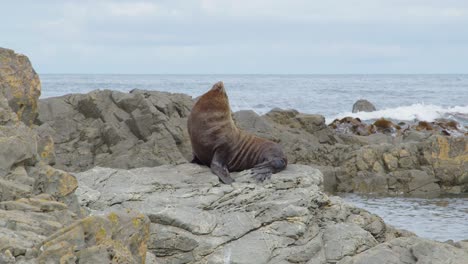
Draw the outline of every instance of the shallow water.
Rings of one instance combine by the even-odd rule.
[[[343,199],[348,202],[378,215],[383,218],[385,222],[396,227],[408,230],[415,233],[419,236],[440,241],[445,241],[451,239],[455,241],[468,239],[468,197],[451,197],[427,199],[417,198],[391,197],[382,197],[364,196],[353,194],[339,194]]]

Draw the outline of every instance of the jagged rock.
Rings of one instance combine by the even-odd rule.
[[[302,114],[294,110],[282,110],[277,108],[272,110],[265,115],[266,118],[274,122],[274,123],[282,125],[288,128],[293,134],[304,131],[306,134],[313,135],[319,143],[333,144],[337,142],[333,134],[325,124],[325,119],[322,115]],[[290,139],[288,139],[284,141],[289,144]],[[279,129],[284,130],[284,127]],[[292,128],[296,131],[291,131]]]
[[[380,217],[345,203],[339,198],[326,196],[321,190],[325,182],[332,190],[395,192],[403,190],[407,193],[462,192],[468,189],[466,137],[442,137],[425,129],[420,132],[394,135],[374,134],[364,137],[337,133],[327,126],[322,116],[301,114],[296,111],[275,109],[263,117],[245,111],[234,114],[240,127],[282,143],[292,163],[314,163],[330,177],[324,182],[318,171],[307,166],[292,165],[265,183],[255,183],[247,172],[232,173],[237,182],[232,185],[221,185],[208,168],[190,164],[126,170],[98,168],[79,174],[80,186],[73,175],[50,166],[56,164],[60,168],[82,170],[98,165],[126,168],[185,162],[190,155],[190,147],[185,130],[186,120],[192,101],[189,96],[136,90],[128,94],[110,91],[95,91],[86,95],[73,95],[46,99],[40,107],[40,118],[36,121],[36,100],[40,92],[39,81],[27,58],[8,50],[0,49],[0,208],[0,263],[102,263],[106,262],[135,263],[149,262],[170,263],[202,262],[207,263],[333,263],[339,261],[346,263],[366,263],[375,256],[385,256],[391,247],[389,262],[396,255],[399,260],[407,258],[440,263],[466,259],[467,246],[462,242],[442,244],[417,238],[399,239],[413,234],[386,225]],[[86,212],[107,211],[107,216],[85,216]],[[456,130],[449,121],[436,126]],[[80,195],[79,202],[87,208],[79,206],[75,191]],[[140,209],[143,215],[128,209]]]
[[[327,126],[323,117],[319,115],[302,114],[294,110],[274,109],[262,117],[251,111],[240,111],[232,114],[239,128],[281,144],[288,158],[288,162],[317,166],[324,172],[327,190],[350,192],[417,195],[434,196],[444,192],[463,192],[468,190],[466,137],[447,137],[425,131],[412,130],[408,124],[396,125],[385,119],[377,120],[374,125],[369,125],[356,118],[342,118]],[[48,163],[65,170],[82,171],[97,166],[119,168],[150,167],[166,164],[181,164],[191,159],[191,149],[186,130],[186,119],[192,104],[190,97],[184,95],[135,90],[130,93],[107,91],[93,91],[85,95],[72,95],[41,100],[38,127],[40,155]],[[429,185],[418,185],[415,175],[427,174]],[[51,139],[46,136],[51,136],[55,144],[55,157],[50,146]]]
[[[36,142],[35,134],[27,127],[21,123],[17,123],[16,125],[8,126],[0,126],[0,177],[7,175],[9,171],[13,168],[15,164],[24,163],[28,162],[33,164],[37,161]],[[0,109],[1,112],[6,110]]]
[[[94,91],[85,95],[78,94],[40,100],[38,122],[40,126],[36,129],[41,137],[51,135],[55,144],[55,155],[49,163],[55,162],[57,167],[65,170],[82,171],[97,166],[120,168],[129,168],[183,163],[191,159],[191,148],[186,129],[186,118],[194,102],[186,95],[137,90],[127,93],[106,90],[104,91]],[[333,144],[337,141],[330,128],[326,126],[324,116],[300,114],[296,111],[275,109],[264,117],[260,117],[252,111],[241,111],[233,115],[240,128],[283,144],[291,162],[322,159],[321,154],[311,150],[320,147],[320,143]]]
[[[40,100],[39,105],[38,130],[41,137],[51,135],[55,144],[55,166],[68,171],[82,171],[98,165],[121,168],[131,168],[145,166],[154,166],[171,163],[179,164],[186,161],[191,153],[186,127],[186,119],[192,104],[191,98],[185,95],[134,90],[129,94],[107,90],[102,91],[94,91],[85,95],[76,94]]]
[[[66,205],[61,203],[56,202],[50,197],[42,195],[29,199],[22,198],[16,201],[5,201],[0,203],[0,254],[8,250],[12,253],[14,257],[25,257],[28,252],[32,251],[35,246],[41,243],[46,237],[51,235],[61,228],[72,223],[76,219],[76,215],[68,210]]]
[[[335,262],[347,256],[353,256],[359,253],[375,246],[379,243],[376,240],[371,234],[355,224],[338,223],[327,227],[324,231],[323,237],[326,259],[330,262]]]
[[[90,216],[76,222],[71,225],[59,230],[40,243],[42,253],[38,257],[38,261],[46,263],[51,262],[61,262],[65,260],[73,260],[77,263],[103,263],[111,261],[113,263],[143,263],[146,258],[147,244],[149,233],[149,221],[147,217],[131,210],[127,210],[120,212],[113,212],[105,216]]]
[[[426,153],[431,153],[429,158],[434,169],[435,176],[441,180],[442,184],[446,186],[459,185],[464,186],[465,190],[468,191],[468,137],[453,137],[437,136],[432,140],[431,144],[426,151]]]
[[[28,126],[32,125],[37,115],[37,100],[40,95],[41,91],[40,81],[38,76],[32,67],[30,61],[25,55],[17,54],[12,50],[0,48],[0,91],[8,101],[9,105],[18,116],[19,120],[23,121]]]
[[[130,210],[119,212],[112,212],[104,216],[93,216],[77,220],[77,215],[70,211],[66,204],[58,202],[50,195],[41,194],[32,198],[22,198],[18,200],[0,202],[0,259],[11,260],[15,263],[23,261],[29,263],[69,263],[64,260],[80,263],[93,263],[98,260],[112,260],[119,263],[141,263],[146,256],[147,243],[149,235],[149,219],[143,215]]]
[[[353,104],[352,113],[363,112],[371,112],[376,111],[376,109],[374,105],[370,102],[369,101],[364,99],[360,99]]]
[[[97,167],[75,175],[79,181],[77,193],[82,203],[92,211],[110,210],[130,208],[136,209],[148,216],[151,222],[149,249],[156,257],[156,263],[253,263],[255,255],[255,263],[283,263],[288,261],[296,263],[336,261],[347,255],[360,252],[377,244],[402,234],[385,224],[379,217],[345,203],[337,197],[329,197],[322,192],[322,177],[319,171],[308,166],[300,165],[292,165],[263,183],[256,183],[247,171],[231,174],[236,181],[231,185],[220,184],[216,176],[210,172],[208,167],[191,164],[167,165],[151,168],[143,168],[124,170]],[[344,240],[345,237],[354,243],[353,247],[343,249],[342,253],[334,253],[333,243]],[[99,194],[88,195],[91,189]]]
[[[146,245],[149,229],[147,217],[134,213],[110,214],[107,219],[95,217],[83,218],[85,213],[79,205],[74,192],[77,187],[76,178],[67,172],[48,166],[55,163],[54,143],[50,134],[52,127],[45,125],[33,131],[36,113],[37,98],[40,93],[39,79],[25,56],[0,48],[0,226],[0,263],[105,263],[110,259],[122,263],[142,263],[146,255]],[[66,115],[67,105],[60,105],[60,111],[57,115]],[[65,240],[56,241],[60,238]],[[93,261],[105,260],[101,262]]]
[[[366,251],[351,257],[347,257],[338,262],[338,264],[361,264],[380,263],[384,264],[403,263],[414,264],[421,263],[428,263],[441,264],[445,263],[456,264],[464,264],[468,258],[468,250],[464,250],[448,244],[428,240],[416,237],[401,237],[376,246]]]
[[[375,126],[364,123],[358,118],[346,117],[345,117],[341,119],[335,119],[329,126],[335,130],[336,131],[343,135],[347,135],[349,134],[361,136],[368,136],[373,134],[377,132]]]
[[[337,190],[345,192],[394,194],[404,193],[408,195],[423,196],[436,196],[444,192],[454,192],[458,193],[468,191],[466,180],[468,173],[468,137],[451,137],[434,135],[419,142],[401,142],[394,144],[370,144],[348,153],[345,158],[341,167],[345,172],[337,176]]]
[[[315,115],[300,114],[294,110],[288,110],[274,109],[263,116],[259,116],[252,111],[241,111],[234,113],[234,119],[239,128],[254,134],[271,140],[280,143],[283,147],[288,159],[288,163],[332,165],[336,158],[329,155],[330,150],[334,148],[334,144],[338,141],[331,129],[326,126],[323,116]],[[339,149],[342,145],[337,146]]]

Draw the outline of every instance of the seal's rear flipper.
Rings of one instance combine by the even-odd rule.
[[[257,164],[251,171],[252,177],[254,177],[258,182],[262,182],[267,179],[270,179],[273,172],[273,170],[269,162],[262,162],[264,163]]]
[[[270,179],[272,174],[280,171],[285,169],[286,165],[286,163],[283,159],[279,158],[275,158],[275,159],[268,161],[255,165],[252,169],[252,174],[255,179],[260,182],[262,182],[267,179]]]

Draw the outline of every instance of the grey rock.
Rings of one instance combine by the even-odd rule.
[[[40,126],[36,129],[41,137],[50,135],[55,143],[55,154],[54,161],[57,168],[72,171],[81,171],[91,168],[95,165],[122,168],[130,168],[146,166],[155,166],[171,163],[180,164],[190,158],[191,153],[189,141],[186,130],[186,118],[192,103],[190,96],[157,92],[149,92],[136,90],[129,94],[107,90],[101,91],[97,90],[85,95],[75,94],[54,98],[49,98],[39,101],[39,114],[37,122]]]
[[[271,131],[274,127],[272,125],[253,111],[251,110],[242,110],[234,113],[233,116],[234,120],[244,129],[253,133],[258,134],[264,135],[264,137],[270,137]]]
[[[429,195],[433,196],[443,192],[454,192],[456,186],[462,191],[468,188],[466,137],[444,139],[442,136],[429,136],[422,132],[412,131],[398,135],[372,134],[365,136],[357,136],[335,131],[326,125],[323,116],[302,114],[294,110],[274,109],[262,117],[251,111],[240,111],[232,114],[239,128],[279,143],[283,146],[289,162],[317,166],[325,174],[326,190],[330,191],[359,192],[364,193],[375,192],[385,194]],[[39,105],[38,133],[40,154],[46,162],[64,170],[81,171],[97,166],[127,169],[141,167],[152,167],[167,164],[180,164],[191,160],[191,148],[186,129],[186,118],[193,103],[190,97],[180,94],[173,94],[151,91],[137,90],[127,93],[106,90],[92,92],[85,95],[70,95],[42,100]],[[419,177],[411,177],[414,170],[426,172],[429,178],[435,178],[431,184],[414,189]],[[50,142],[55,142],[55,150],[43,151],[50,148]]]
[[[5,252],[4,253],[0,253],[0,263],[10,264],[12,263],[16,263],[15,258],[10,251],[11,250],[5,250]]]
[[[156,264],[157,262],[156,257],[153,253],[149,252],[147,252],[145,262],[147,264]]]
[[[337,190],[345,192],[376,193],[398,195],[402,194],[416,196],[437,196],[444,192],[448,193],[453,191],[465,189],[466,184],[462,182],[467,172],[463,170],[467,163],[466,159],[468,142],[466,137],[455,138],[455,137],[432,136],[420,142],[397,142],[393,144],[378,143],[367,144],[347,153],[342,158],[342,163],[340,167],[345,173],[337,175]],[[460,187],[454,189],[455,185]]]
[[[377,263],[390,264],[397,263],[420,264],[424,263],[441,264],[464,264],[468,258],[468,251],[453,246],[448,244],[432,241],[416,237],[405,237],[395,239],[377,246],[352,257],[347,257],[339,262],[339,264],[366,264]]]
[[[0,94],[0,125],[4,126],[8,126],[16,124],[18,121],[18,117],[13,111],[10,106],[9,107],[8,100],[2,95],[4,94]]]
[[[263,116],[258,116],[255,112],[246,110],[233,113],[234,120],[239,128],[281,144],[288,158],[288,163],[311,165],[321,169],[325,177],[326,191],[356,192],[365,193],[373,192],[396,195],[434,196],[444,192],[453,193],[468,191],[468,163],[466,159],[468,142],[465,137],[446,137],[422,131],[401,129],[393,134],[378,133],[374,134],[369,131],[360,136],[326,125],[324,117],[319,115],[303,114],[295,110],[274,109]],[[38,144],[39,151],[44,161],[60,169],[71,171],[83,171],[96,166],[126,169],[184,163],[191,160],[191,148],[186,129],[186,118],[194,102],[189,96],[136,89],[128,93],[105,90],[82,95],[78,94],[41,100],[39,104],[39,127],[35,128],[39,135]],[[413,177],[416,170],[427,174],[433,183],[418,187],[420,177]],[[342,121],[352,130],[355,125],[363,124],[359,120],[345,117]],[[50,150],[50,142],[55,142],[55,149]]]
[[[28,126],[32,125],[37,115],[37,100],[40,95],[41,87],[38,75],[34,70],[28,58],[21,54],[17,54],[12,50],[0,48],[0,91],[7,100],[10,107],[17,115],[19,120],[23,121]]]
[[[149,228],[149,221],[147,217],[129,209],[122,212],[112,212],[106,215],[94,216],[87,217],[75,222],[71,225],[56,231],[55,233],[43,240],[36,246],[41,249],[38,259],[39,263],[54,263],[58,262],[73,263],[102,263],[102,261],[116,263],[142,263],[146,258],[146,241],[148,240]]]
[[[89,263],[95,261],[127,263],[142,263],[146,255],[146,247],[149,231],[149,220],[143,215],[126,211],[122,213],[111,213],[104,217],[92,217],[84,218],[84,211],[79,205],[74,192],[77,187],[77,181],[73,175],[50,166],[55,163],[56,155],[52,136],[56,136],[52,125],[44,124],[38,128],[33,124],[41,123],[35,119],[37,112],[37,98],[40,93],[39,79],[25,56],[16,54],[12,51],[0,48],[0,263]],[[91,140],[99,140],[95,129],[89,128],[75,135],[73,129],[81,125],[73,121],[83,119],[83,114],[73,112],[69,102],[52,99],[58,104],[50,104],[43,109],[48,115],[49,121],[73,134],[59,133],[57,139],[61,142],[72,140],[74,135],[85,136]],[[93,104],[93,99],[79,105],[84,112],[98,113],[97,106]],[[87,151],[86,147],[80,147],[77,152],[83,153]]]
[[[363,112],[371,112],[376,111],[376,109],[374,105],[370,102],[369,101],[364,99],[360,99],[353,104],[352,113]]]
[[[329,197],[322,192],[323,184],[321,173],[317,170],[308,166],[291,164],[286,170],[272,176],[271,180],[257,184],[248,171],[232,173],[235,182],[231,185],[220,184],[218,178],[210,172],[207,167],[193,164],[182,164],[127,170],[97,167],[90,170],[75,174],[79,182],[77,193],[83,206],[87,206],[91,212],[132,209],[136,209],[147,215],[151,222],[148,249],[155,257],[157,263],[255,263],[323,263],[337,261],[346,255],[356,254],[381,242],[385,242],[387,237],[395,238],[404,233],[386,226],[382,219],[363,210],[344,203],[338,197]],[[345,247],[339,256],[333,254],[333,246],[341,241],[354,242],[353,246],[349,249]]]
[[[338,223],[327,227],[324,231],[323,238],[325,246],[325,254],[328,261],[335,262],[340,260],[346,256],[353,256],[377,245],[378,243],[372,235],[355,224]]]
[[[311,165],[311,167],[318,169],[322,173],[323,177],[324,192],[325,191],[331,193],[335,193],[337,190],[338,183],[338,179],[344,177],[342,176],[347,174],[346,173],[341,167],[325,166],[315,165]]]
[[[23,124],[18,123],[17,126],[0,126],[0,176],[5,176],[13,167],[13,165],[23,162],[28,162],[33,163],[37,160],[36,139],[35,134],[27,127]]]

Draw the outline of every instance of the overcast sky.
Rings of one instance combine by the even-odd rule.
[[[0,46],[28,55],[38,73],[204,73],[380,73],[468,73],[468,0],[298,0],[229,0],[89,1],[16,0],[12,1],[1,1]]]

